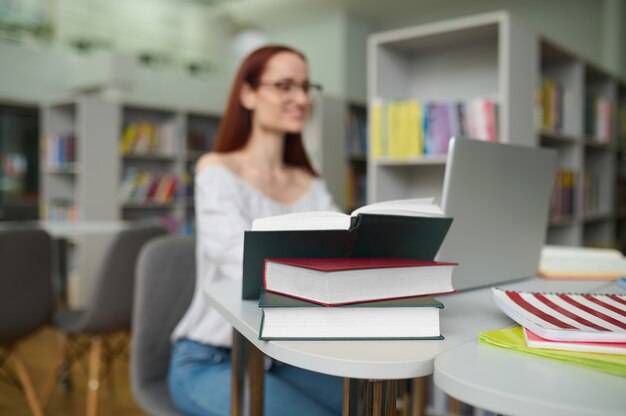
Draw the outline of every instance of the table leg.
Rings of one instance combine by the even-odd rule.
[[[263,412],[263,392],[264,388],[263,383],[264,376],[263,359],[263,353],[259,350],[242,335],[237,331],[233,329],[233,337],[231,353],[231,390],[232,394],[231,399],[231,416],[262,416]]]
[[[344,416],[395,416],[396,410],[397,380],[375,380],[353,379],[345,379],[344,384],[344,406],[343,410]]]
[[[425,415],[428,397],[428,388],[427,377],[421,377],[407,380],[410,390],[405,398],[404,405],[408,415],[415,416],[421,416]]]

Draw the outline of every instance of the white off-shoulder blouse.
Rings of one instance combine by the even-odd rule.
[[[262,217],[305,211],[329,210],[338,211],[323,181],[318,178],[314,178],[307,192],[297,201],[291,204],[280,203],[250,185],[225,166],[211,164],[195,176],[196,247],[197,275],[194,294],[190,306],[172,334],[172,341],[183,337],[214,346],[230,346],[232,333],[231,325],[215,310],[208,306],[204,298],[203,290],[209,283],[226,279],[242,280],[242,274],[244,231],[250,229],[254,219]]]

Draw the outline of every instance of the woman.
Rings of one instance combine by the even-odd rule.
[[[242,279],[243,231],[249,229],[255,218],[301,211],[322,210],[337,210],[323,182],[318,178],[305,153],[301,133],[311,106],[310,92],[321,87],[309,82],[307,63],[302,53],[285,46],[265,46],[251,53],[240,66],[232,87],[213,152],[203,156],[196,165],[197,277],[195,293],[190,307],[173,333],[174,344],[169,374],[170,392],[175,403],[185,414],[202,415],[228,415],[230,406],[230,347],[232,328],[219,313],[207,306],[202,294],[203,289],[208,283],[224,279]],[[342,402],[342,381],[338,378],[311,372],[276,362],[265,372],[265,415],[327,415],[340,413]]]

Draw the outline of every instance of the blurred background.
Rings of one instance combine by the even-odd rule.
[[[56,225],[80,222],[121,222],[157,218],[173,233],[194,234],[193,177],[194,163],[202,153],[210,150],[235,69],[248,52],[264,43],[285,43],[301,50],[309,57],[310,78],[325,87],[305,136],[309,152],[339,205],[348,211],[375,200],[408,197],[428,179],[440,190],[446,152],[433,162],[405,156],[406,167],[368,152],[368,120],[377,94],[389,103],[421,99],[454,101],[480,99],[501,111],[498,140],[505,141],[514,135],[532,145],[558,149],[560,157],[548,235],[550,244],[608,246],[626,249],[626,0],[0,0],[0,221],[44,219]],[[84,307],[90,293],[90,277],[101,259],[104,244],[97,243],[91,252],[83,241],[69,242],[61,292],[71,307]],[[422,24],[505,10],[522,25],[509,25],[508,15],[494,13],[483,22],[470,19],[441,25],[424,33],[402,31]],[[104,414],[140,414],[126,385],[123,409],[107,407]],[[83,402],[65,405],[60,397],[49,414],[82,414]],[[382,61],[399,79],[367,79]],[[0,413],[18,414],[23,405],[20,397],[8,405],[0,400]],[[525,66],[523,58],[506,60],[510,44],[524,57],[532,56],[533,62]],[[547,90],[561,94],[557,106],[537,98]],[[397,92],[411,82],[431,94],[421,98],[412,90]],[[31,344],[50,345],[55,335],[48,331]],[[398,41],[371,37],[395,29]],[[44,376],[49,367],[47,355],[34,374]],[[368,63],[368,41],[379,57]],[[609,119],[600,135],[595,121]],[[606,112],[597,112],[595,102],[604,102]],[[457,93],[458,84],[468,91]]]
[[[621,78],[626,78],[626,2],[619,0],[393,0],[383,2],[374,0],[48,0],[0,0],[0,195],[0,219],[34,218],[41,214],[38,202],[39,181],[40,108],[43,103],[73,94],[97,92],[109,97],[165,108],[182,107],[219,115],[234,71],[242,56],[258,45],[269,42],[287,43],[301,49],[309,58],[312,79],[323,84],[325,94],[360,103],[367,103],[367,38],[372,33],[445,19],[498,10],[507,10],[533,29]]]

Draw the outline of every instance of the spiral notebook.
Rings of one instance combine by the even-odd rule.
[[[540,337],[548,340],[563,341],[596,342],[626,342],[626,295],[622,294],[572,293],[559,293],[512,291],[492,288],[492,295],[495,302],[502,311],[519,324],[528,329]]]

